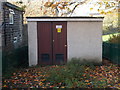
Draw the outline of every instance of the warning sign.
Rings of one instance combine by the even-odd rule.
[[[57,32],[60,33],[61,33],[61,28],[57,28]]]
[[[56,25],[57,32],[60,33],[62,32],[62,25]]]

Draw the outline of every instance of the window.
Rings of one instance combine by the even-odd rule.
[[[13,24],[13,14],[10,13],[9,16],[9,24]]]
[[[14,12],[12,9],[9,9],[10,13],[9,11],[9,24],[13,24],[14,22],[14,18],[13,18],[15,13]]]

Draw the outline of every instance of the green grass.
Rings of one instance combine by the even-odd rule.
[[[116,35],[120,34],[120,33],[116,33],[114,34],[104,35],[102,36],[102,40],[105,42],[109,40],[111,36],[112,38],[112,35]]]

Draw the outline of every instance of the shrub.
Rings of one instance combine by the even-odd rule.
[[[5,52],[4,50],[3,54],[2,67],[3,76],[10,76],[10,74],[16,70],[18,68],[24,68],[28,67],[28,47],[26,46],[24,47],[19,48],[9,51],[10,52]]]
[[[116,35],[112,35],[108,41],[111,43],[120,44],[120,34]]]
[[[62,68],[61,67],[55,68],[49,72],[49,77],[46,79],[54,85],[60,83],[61,83],[66,87],[67,87],[71,88],[69,87],[73,88],[78,87],[79,84],[77,83],[79,83],[83,80],[84,82],[84,79],[88,78],[89,80],[90,76],[88,74],[85,78],[83,74],[85,73],[85,68],[89,66],[93,68],[94,67],[96,67],[90,63],[83,63],[85,64],[81,63],[81,62],[80,58],[73,58],[70,62],[66,63],[68,64],[66,65]]]

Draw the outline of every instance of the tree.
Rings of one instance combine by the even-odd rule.
[[[120,44],[120,34],[116,35],[111,35],[113,36],[109,38],[108,42],[111,43]]]
[[[36,1],[28,0],[19,0],[21,1],[14,2],[14,4],[19,6],[23,8],[23,10],[24,8],[27,14],[28,12],[28,15],[32,15],[32,12],[33,13],[34,13],[33,15],[39,14],[37,13],[41,13],[39,15],[41,14],[42,17],[42,15],[53,16],[72,16],[72,15],[77,7],[81,5],[81,6],[86,4],[87,5],[89,4],[87,3],[91,3],[94,5],[91,7],[90,8],[91,11],[94,10],[95,7],[99,7],[97,9],[100,14],[105,15],[108,13],[112,13],[111,12],[113,9],[114,11],[118,9],[118,10],[120,11],[120,9],[119,9],[118,8],[118,4],[119,0],[97,0],[96,2],[92,3],[94,0],[51,0],[53,1],[49,0],[47,2],[44,0],[40,1],[42,0],[34,0]],[[34,11],[35,13],[36,10],[40,11],[35,14]],[[24,2],[27,1],[26,3]],[[42,13],[39,12],[44,12]]]
[[[110,14],[114,11],[118,12],[119,8],[119,0],[98,0],[94,5],[95,7],[98,6],[98,12],[101,12],[99,13],[103,15]]]
[[[78,6],[89,3],[89,2],[93,2],[95,0],[80,0],[76,2],[74,0],[70,0],[62,1],[64,0],[59,0],[59,3],[58,0],[54,0],[51,2],[49,1],[44,3],[44,7],[42,7],[47,9],[44,11],[44,15],[45,14],[47,15],[50,11],[52,15],[55,16],[72,16],[72,14]],[[118,1],[120,0],[97,0],[96,2],[92,3],[93,5],[93,7],[90,7],[91,12],[93,10],[94,10],[95,7],[99,7],[97,9],[100,14],[105,15],[108,13],[111,13],[112,10],[118,10]]]
[[[15,1],[10,1],[10,3],[14,4],[15,5],[19,6],[22,10],[25,10],[25,13],[24,13],[24,23],[27,23],[27,21],[26,21],[26,17],[32,17],[33,16],[35,17],[35,16],[42,16],[43,15],[43,13],[45,10],[44,9],[41,11],[41,8],[43,4],[43,2],[41,2],[40,0],[35,0],[35,1],[34,0],[20,0],[15,2]],[[43,10],[44,10],[44,11]]]
[[[99,1],[93,5],[96,7],[97,6],[99,7],[97,9],[100,14],[104,16],[103,27],[103,34],[108,34],[120,32],[119,27],[120,23],[119,20],[120,16],[119,18],[120,7],[119,6],[120,0],[103,0]],[[93,10],[92,8],[91,10]]]
[[[47,9],[44,11],[45,16],[46,15],[49,13],[51,14],[49,15],[58,16],[72,16],[73,13],[76,8],[80,5],[86,4],[92,0],[81,0],[76,2],[72,0],[66,0],[64,1],[62,0],[58,2],[59,1],[55,0],[51,2],[46,2],[44,3],[44,7],[42,7]]]

